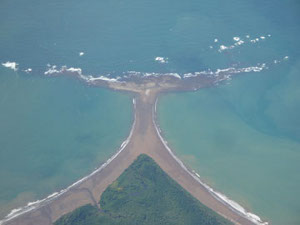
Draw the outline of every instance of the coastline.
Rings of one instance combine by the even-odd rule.
[[[211,187],[200,179],[200,175],[196,172],[193,169],[192,171],[186,167],[184,163],[179,159],[168,145],[167,141],[163,138],[163,133],[158,124],[157,117],[157,107],[158,97],[155,102],[155,104],[153,112],[153,123],[156,129],[158,135],[165,147],[172,156],[183,169],[198,182],[205,188],[206,188],[209,193],[219,201],[230,208],[234,212],[239,214],[249,220],[255,224],[260,225],[266,225],[270,224],[267,222],[263,222],[260,217],[255,214],[248,211],[239,204],[226,196],[226,195],[216,191]],[[224,217],[228,219],[225,215],[221,214]]]
[[[80,184],[102,170],[119,155],[125,148],[130,141],[133,131],[135,124],[135,107],[136,109],[135,102],[135,98],[133,98],[133,102],[134,114],[133,122],[130,131],[129,136],[124,140],[120,146],[120,147],[117,152],[112,155],[109,159],[98,168],[96,169],[86,176],[75,182],[66,188],[61,190],[57,192],[55,192],[49,195],[45,198],[32,202],[28,202],[26,206],[21,207],[14,209],[0,221],[0,225],[2,225],[22,215],[38,209],[43,206],[59,197],[68,191],[73,187]]]
[[[99,207],[98,202],[103,192],[116,178],[120,176],[129,165],[141,154],[146,154],[155,160],[158,165],[173,179],[203,204],[207,206],[224,217],[236,224],[255,224],[263,225],[268,223],[260,223],[258,220],[254,222],[255,217],[246,216],[238,210],[233,207],[231,203],[221,198],[223,195],[215,191],[199,179],[197,174],[190,171],[176,156],[168,146],[162,136],[159,127],[155,122],[156,112],[157,97],[161,92],[157,90],[147,89],[134,96],[133,104],[135,115],[133,124],[129,136],[121,145],[119,150],[109,159],[96,170],[87,176],[81,179],[62,191],[53,194],[43,200],[37,201],[34,203],[29,203],[25,209],[13,212],[6,219],[2,221],[2,224],[8,224],[13,225],[38,223],[51,224],[63,215],[85,204],[92,204]]]
[[[216,191],[201,180],[199,175],[187,167],[174,153],[169,147],[163,138],[162,133],[156,120],[156,113],[157,101],[160,95],[172,92],[192,91],[217,85],[220,82],[231,79],[231,75],[238,75],[241,71],[233,73],[226,70],[221,70],[213,74],[205,75],[201,73],[183,78],[171,74],[160,76],[153,74],[140,77],[134,74],[125,81],[120,81],[104,77],[94,78],[90,76],[83,75],[80,68],[63,68],[59,71],[54,68],[50,74],[58,75],[63,74],[74,77],[89,85],[105,88],[133,95],[134,119],[128,138],[122,144],[117,152],[96,170],[71,185],[65,189],[50,195],[44,199],[29,203],[25,206],[14,210],[1,221],[0,225],[5,224],[15,225],[36,223],[51,224],[63,215],[70,212],[79,207],[86,204],[92,204],[100,207],[98,202],[104,190],[123,173],[140,154],[145,154],[149,156],[174,180],[203,204],[236,224],[248,225],[246,224],[267,225],[269,222],[264,222],[256,215],[247,211],[237,203],[220,193]]]

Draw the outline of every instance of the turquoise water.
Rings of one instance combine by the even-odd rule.
[[[230,84],[209,89],[203,89],[197,92],[172,94],[163,97],[159,103],[159,121],[165,136],[171,146],[182,160],[199,174],[203,180],[232,199],[238,202],[247,209],[257,214],[262,218],[276,225],[295,225],[300,223],[299,211],[300,181],[299,173],[300,169],[300,117],[300,94],[298,89],[300,64],[298,63],[284,73],[285,80],[273,75],[274,70],[267,73],[253,74],[235,79]]]
[[[225,2],[219,0],[203,1],[195,0],[181,1],[177,0],[143,1],[138,0],[82,1],[77,0],[69,1],[5,0],[0,2],[0,63],[17,62],[17,74],[8,68],[1,68],[1,96],[7,96],[1,103],[1,146],[8,146],[6,151],[2,150],[1,160],[5,161],[1,168],[1,181],[10,178],[12,183],[1,184],[6,192],[0,198],[2,202],[16,197],[17,193],[27,192],[26,197],[20,196],[23,202],[41,195],[42,191],[34,190],[28,179],[33,170],[13,168],[11,155],[20,155],[17,161],[24,161],[34,168],[44,160],[50,160],[49,153],[42,153],[43,146],[60,146],[52,167],[41,171],[41,175],[32,177],[37,182],[46,178],[51,171],[58,175],[65,170],[76,171],[76,162],[63,167],[65,159],[71,157],[70,148],[90,148],[91,154],[85,154],[85,161],[95,160],[93,166],[107,158],[129,131],[132,117],[130,97],[90,87],[72,78],[44,76],[45,72],[54,65],[81,68],[85,75],[124,76],[130,71],[165,73],[172,72],[181,74],[230,68],[258,68],[261,72],[244,74],[215,88],[204,90],[194,93],[180,93],[163,98],[160,105],[160,118],[165,135],[178,154],[206,180],[218,189],[274,224],[299,224],[299,210],[297,190],[299,166],[297,166],[300,134],[299,127],[299,66],[300,4],[299,0],[247,1],[229,0]],[[14,145],[26,147],[40,153],[40,157],[21,156],[23,149]],[[92,146],[107,149],[110,153],[96,159]],[[54,186],[50,190],[66,186],[63,178],[54,185],[41,185],[36,188]],[[106,133],[102,133],[98,144],[88,133],[102,132],[105,127]],[[83,119],[73,111],[83,111],[93,119]],[[81,161],[82,153],[71,155],[75,161]],[[25,188],[13,191],[19,181]],[[14,170],[17,180],[7,175]],[[41,126],[46,126],[48,130],[41,132]],[[86,126],[93,130],[85,133]],[[67,152],[60,150],[69,145]],[[80,121],[78,128],[73,121]],[[41,135],[42,139],[31,134]],[[77,139],[82,145],[75,144]],[[77,177],[87,173],[80,169],[82,174]],[[10,67],[15,64],[3,64]],[[105,141],[109,136],[111,141]]]
[[[0,214],[2,218],[11,209],[25,205],[27,202],[43,198],[56,191],[63,189],[92,171],[108,159],[119,147],[128,134],[132,123],[132,107],[130,97],[109,91],[89,87],[69,78],[61,77],[46,79],[42,77],[24,76],[9,70],[0,68],[0,106],[1,110],[0,119],[0,180]]]

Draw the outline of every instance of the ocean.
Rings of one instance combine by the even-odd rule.
[[[0,218],[11,209],[44,197],[71,184],[97,167],[116,151],[129,132],[133,118],[131,100],[129,95],[89,86],[85,83],[68,76],[59,76],[62,67],[80,72],[86,76],[117,78],[130,74],[175,73],[183,77],[200,71],[223,71],[242,70],[247,72],[209,88],[190,93],[174,93],[163,96],[158,105],[159,120],[164,136],[177,155],[209,184],[259,216],[275,225],[283,224],[292,225],[300,223],[299,210],[299,169],[300,114],[299,69],[300,2],[296,0],[241,1],[233,0],[226,1],[214,0],[208,1],[190,0],[186,1],[170,0],[139,1],[135,0],[69,1],[4,0],[0,4],[0,97],[0,169]]]
[[[92,171],[106,161],[118,149],[122,142],[127,138],[133,118],[132,106],[130,96],[124,95],[110,91],[87,86],[76,80],[65,77],[46,78],[41,76],[24,76],[8,69],[0,68],[0,106],[1,110],[0,119],[0,179],[0,214],[2,218],[13,209],[26,205],[31,202],[44,198],[53,193],[65,188]]]
[[[299,66],[286,74],[288,81],[281,79],[274,80],[273,72],[254,74],[250,74],[244,77],[239,77],[227,85],[205,89],[192,93],[179,93],[166,95],[158,102],[159,122],[164,135],[169,145],[180,159],[200,176],[203,181],[228,197],[272,224],[299,224],[300,220],[299,216],[300,204],[298,200],[300,183],[299,174],[300,146],[299,127],[300,97],[299,92],[295,86],[299,80]]]

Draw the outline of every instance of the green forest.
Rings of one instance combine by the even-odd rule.
[[[151,225],[162,224],[166,225],[170,224],[175,225],[179,224],[190,225],[226,225],[232,223],[217,214],[213,211],[202,204],[192,196],[166,174],[151,158],[146,155],[140,155],[130,167],[126,169],[122,175],[105,190],[100,199],[100,209],[96,206],[86,205],[79,208],[70,213],[65,215],[55,222],[55,225],[115,225],[119,224],[126,225]]]

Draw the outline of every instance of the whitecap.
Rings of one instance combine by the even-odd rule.
[[[219,50],[217,51],[221,52],[225,50],[231,49],[235,48],[235,45],[228,46],[222,45],[220,45],[219,48]]]
[[[90,76],[88,76],[88,81],[94,82],[92,81],[100,80],[112,82],[117,82],[118,80],[118,78],[110,78],[103,76],[96,77]]]
[[[164,75],[176,77],[176,78],[181,79],[181,76],[177,73],[168,73],[164,74]]]
[[[27,73],[28,73],[32,72],[32,68],[27,68],[29,69],[22,70]]]
[[[61,68],[69,72],[74,72],[75,73],[82,74],[82,69],[80,68],[76,68],[72,67],[68,68],[65,66],[64,66]]]
[[[220,45],[219,50],[219,52],[221,52],[228,49],[228,47],[224,45]]]
[[[155,62],[156,61],[160,63],[168,63],[168,58],[166,58],[158,56],[158,57],[155,58]]]
[[[45,71],[44,74],[45,75],[57,74],[61,72],[61,71],[56,69],[56,65],[51,66],[50,64],[47,64],[48,70]]]
[[[2,63],[2,67],[3,66],[7,68],[9,68],[15,71],[19,70],[18,69],[18,66],[19,64],[15,62],[12,62],[8,61],[4,63]]]
[[[191,73],[187,73],[183,74],[183,78],[188,78],[200,76],[212,76],[216,78],[215,84],[217,84],[219,82],[226,80],[231,80],[231,75],[234,74],[242,73],[255,72],[259,72],[265,69],[269,69],[268,68],[265,62],[260,64],[255,65],[257,66],[252,66],[239,68],[231,67],[221,69],[217,69],[214,71],[209,70]]]
[[[236,42],[235,45],[236,46],[238,46],[244,44],[244,41],[242,40],[240,40]]]

